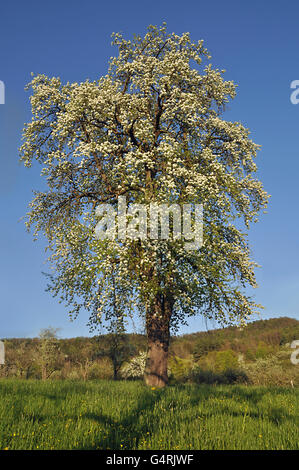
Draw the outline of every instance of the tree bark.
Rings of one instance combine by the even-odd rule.
[[[168,354],[170,335],[170,321],[173,303],[170,299],[163,295],[160,295],[156,297],[153,307],[148,310],[146,317],[146,324],[148,344],[148,352],[144,378],[145,382],[148,386],[160,388],[166,386],[168,382],[167,366],[168,364]]]

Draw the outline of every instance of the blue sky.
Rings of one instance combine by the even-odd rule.
[[[171,0],[145,2],[129,0],[125,1],[104,2],[95,0],[42,2],[34,0],[22,2],[12,0],[0,6],[0,80],[6,84],[6,104],[0,106],[0,156],[1,160],[0,187],[1,222],[0,241],[0,338],[37,336],[40,329],[49,326],[60,328],[60,337],[87,336],[89,331],[86,325],[88,318],[83,313],[73,324],[69,321],[66,308],[45,291],[46,281],[41,272],[45,270],[44,241],[34,242],[19,220],[26,212],[33,190],[42,188],[39,166],[29,170],[19,165],[18,154],[23,124],[31,119],[28,93],[23,88],[31,79],[31,72],[61,77],[63,81],[80,81],[97,79],[106,73],[108,61],[117,51],[111,47],[111,33],[121,31],[128,39],[135,33],[144,35],[149,24],[161,25],[165,20],[169,32],[182,33],[188,31],[194,41],[203,39],[212,56],[212,65],[226,69],[225,78],[238,83],[237,96],[231,103],[225,119],[240,121],[251,130],[251,138],[262,146],[257,162],[259,170],[258,175],[271,197],[268,211],[250,231],[249,240],[254,259],[262,266],[257,271],[259,288],[254,291],[255,300],[265,306],[261,318],[287,316],[299,319],[298,305],[299,289],[299,228],[298,205],[299,143],[299,105],[293,105],[290,100],[292,80],[299,80],[299,37],[298,26],[299,4],[295,1],[252,1],[215,0],[211,2],[200,0]],[[200,318],[181,329],[181,333],[201,330],[206,326]]]

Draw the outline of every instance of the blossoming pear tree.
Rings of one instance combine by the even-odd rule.
[[[254,270],[257,265],[251,260],[247,232],[251,222],[256,222],[260,211],[266,208],[269,197],[255,174],[257,170],[255,159],[259,147],[249,137],[249,132],[240,122],[230,122],[222,118],[226,105],[235,95],[235,83],[223,79],[224,71],[213,68],[209,62],[210,57],[202,41],[192,42],[188,32],[181,35],[168,33],[164,22],[161,27],[149,26],[144,37],[136,36],[131,40],[125,40],[121,34],[113,34],[113,43],[118,49],[118,55],[110,60],[107,74],[98,80],[63,84],[60,79],[40,75],[34,76],[28,87],[31,91],[32,121],[25,126],[20,158],[28,168],[35,159],[42,165],[41,174],[47,182],[47,190],[35,192],[26,219],[27,230],[34,228],[34,237],[43,234],[48,241],[49,261],[52,267],[48,289],[68,305],[70,315],[75,319],[82,308],[90,313],[89,326],[93,328],[102,323],[125,322],[133,315],[139,314],[145,325],[148,347],[145,381],[150,386],[161,387],[167,384],[167,363],[170,333],[194,315],[202,315],[223,325],[244,323],[260,308],[246,292],[246,286],[256,287]],[[128,205],[137,204],[203,204],[203,247],[187,251],[183,237],[128,237],[123,219],[108,237],[99,239],[94,232],[98,222],[97,208],[107,203],[116,209],[120,198]],[[137,227],[141,219],[132,214],[128,219]]]

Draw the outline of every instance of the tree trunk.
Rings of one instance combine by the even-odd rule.
[[[113,380],[116,380],[114,381],[118,380],[118,369],[117,364],[113,363]]]
[[[44,382],[47,378],[47,370],[46,366],[42,365],[41,372],[42,379]]]
[[[170,335],[169,329],[173,303],[163,295],[158,295],[152,308],[148,310],[146,317],[146,322],[148,345],[148,353],[145,371],[145,382],[148,386],[160,388],[168,384],[167,364],[168,366],[168,354]]]

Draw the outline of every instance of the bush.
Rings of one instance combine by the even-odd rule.
[[[218,372],[222,372],[229,369],[234,369],[238,367],[238,356],[233,350],[229,349],[225,350],[216,352],[215,363],[216,371]]]
[[[231,384],[245,384],[249,382],[249,379],[244,371],[240,369],[228,369],[222,372],[216,372],[209,370],[204,370],[196,366],[192,370],[189,375],[189,381],[194,383],[201,384],[215,385],[224,384],[230,385]]]
[[[108,359],[110,358],[102,358],[91,365],[89,373],[89,379],[94,380],[96,379],[109,380],[113,378],[113,368],[111,360]]]
[[[298,386],[299,384],[299,367],[291,364],[290,359],[290,349],[287,347],[285,351],[280,351],[276,354],[263,358],[257,359],[254,363],[246,364],[244,365],[244,369],[252,385],[269,386],[291,386],[289,385]]]
[[[67,377],[65,377],[69,380],[82,380],[81,374],[78,368],[72,368],[69,372]]]
[[[197,367],[194,367],[190,373],[188,379],[192,382],[198,384],[204,384],[213,385],[222,384],[223,382],[223,378],[221,375],[214,372],[210,370],[204,370]]]
[[[172,356],[169,361],[168,374],[171,381],[178,382],[183,382],[187,380],[190,372],[193,366],[193,362],[191,358],[185,359],[181,358],[177,356]]]
[[[225,380],[225,383],[230,384],[244,384],[249,383],[249,379],[245,371],[241,369],[228,369],[223,372],[223,376]]]
[[[269,346],[262,341],[260,341],[256,350],[255,354],[255,358],[258,359],[264,358],[268,356],[272,353],[273,353],[273,347]]]
[[[140,352],[139,355],[131,359],[131,361],[124,365],[120,371],[120,375],[122,378],[129,379],[139,379],[143,377],[144,376],[145,368],[146,364],[147,354],[146,352]]]

